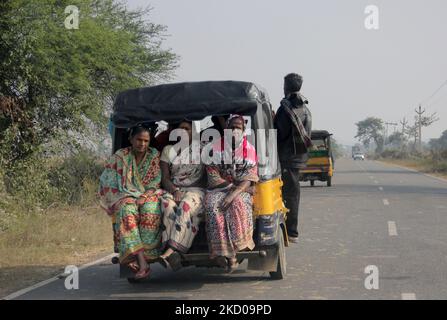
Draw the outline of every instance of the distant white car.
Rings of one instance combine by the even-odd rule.
[[[364,161],[365,159],[365,155],[361,153],[356,153],[358,154],[354,154],[353,157],[354,160],[360,160]]]

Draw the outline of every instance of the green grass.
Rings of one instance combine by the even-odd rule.
[[[436,160],[422,158],[408,159],[397,159],[381,158],[380,160],[385,162],[394,164],[402,166],[423,172],[431,174],[445,178],[447,178],[447,160],[438,161]]]
[[[0,293],[0,297],[47,278],[59,273],[68,265],[79,265],[87,262],[101,255],[106,255],[111,253],[113,249],[111,222],[109,217],[98,207],[82,208],[69,206],[61,208],[54,207],[46,211],[20,215],[16,217],[11,227],[0,234]]]
[[[102,162],[87,152],[81,152],[69,158],[46,158],[37,156],[15,164],[14,170],[0,170],[0,297],[29,285],[48,278],[62,271],[68,265],[79,265],[111,253],[113,249],[112,230],[110,218],[98,207],[96,195],[98,187],[98,177],[102,170]]]

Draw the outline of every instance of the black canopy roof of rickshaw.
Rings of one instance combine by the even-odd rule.
[[[222,115],[233,114],[252,115],[256,113],[260,105],[269,104],[268,95],[264,90],[254,83],[239,81],[207,81],[205,82],[189,82],[159,85],[150,87],[128,90],[120,93],[115,100],[112,119],[115,126],[121,128],[128,128],[143,122],[167,121],[172,122],[184,120],[200,120],[209,115]]]
[[[311,133],[311,138],[314,139],[324,139],[330,136],[332,136],[332,134],[325,130],[313,130]]]

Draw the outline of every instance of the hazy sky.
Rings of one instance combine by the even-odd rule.
[[[127,0],[131,8],[151,5],[154,9],[149,19],[154,22],[167,25],[169,35],[163,47],[170,48],[182,58],[174,81],[239,80],[255,82],[267,89],[274,108],[278,106],[282,96],[283,76],[290,72],[300,73],[304,78],[302,93],[309,99],[314,121],[313,129],[329,129],[340,142],[349,144],[355,141],[356,128],[355,123],[369,116],[375,116],[390,122],[398,122],[405,116],[413,122],[414,109],[434,92],[447,78],[447,0],[280,0]],[[423,131],[423,139],[438,138],[447,127],[447,85],[435,97],[426,103],[427,113],[437,112],[441,120]],[[368,5],[375,5],[379,8],[380,30],[366,30],[364,22],[367,15],[364,11]]]

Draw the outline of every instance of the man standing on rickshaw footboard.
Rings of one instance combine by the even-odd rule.
[[[274,125],[277,132],[277,143],[278,153],[281,165],[283,185],[283,198],[286,206],[289,211],[286,222],[289,241],[296,243],[298,239],[298,217],[300,198],[300,186],[299,181],[300,169],[304,167],[308,158],[308,149],[311,145],[311,125],[312,127],[311,113],[307,107],[308,102],[300,92],[303,81],[302,77],[294,73],[290,73],[284,79],[284,90],[285,98],[283,99],[274,119]]]

